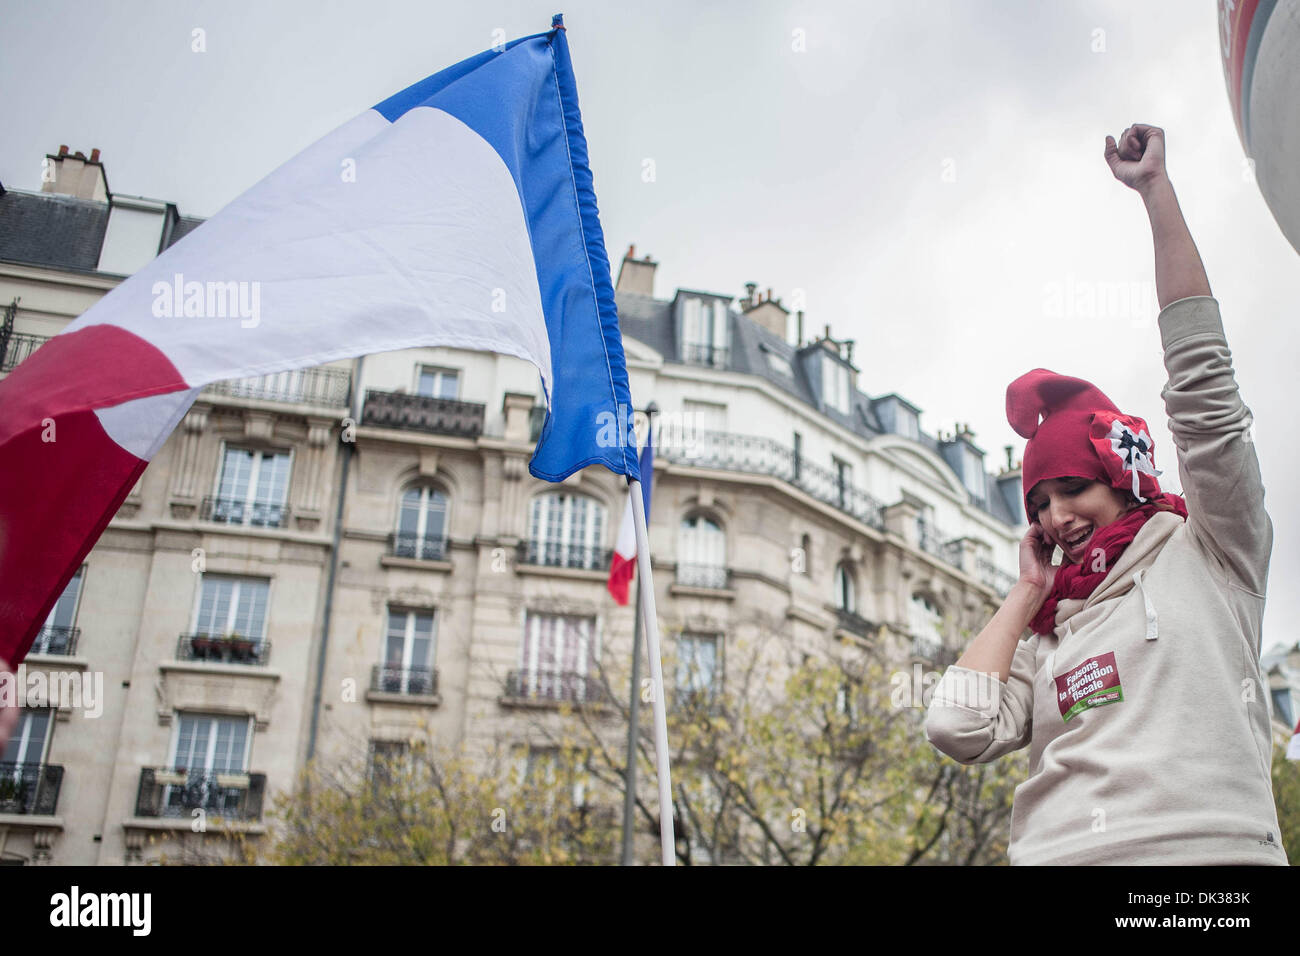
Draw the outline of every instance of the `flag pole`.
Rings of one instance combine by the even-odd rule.
[[[675,844],[672,819],[673,815],[663,679],[658,627],[643,497],[640,480],[629,480],[638,555],[638,588],[641,605],[639,613],[644,615],[647,641],[647,652],[651,668],[655,738],[660,811],[660,825],[662,861],[665,866],[675,866]]]
[[[637,576],[634,610],[635,618],[630,687],[627,753],[624,776],[625,790],[623,813],[622,853],[621,864],[628,867],[634,864],[633,842],[637,763],[637,740],[639,736],[640,651],[643,616],[641,612],[641,583],[639,573]]]

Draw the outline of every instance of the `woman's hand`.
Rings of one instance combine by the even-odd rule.
[[[1056,546],[1047,538],[1041,525],[1034,521],[1022,540],[1019,551],[1020,572],[1019,581],[1029,586],[1040,598],[1040,604],[1050,593],[1059,568],[1050,563]]]
[[[1133,124],[1122,133],[1118,143],[1110,136],[1106,136],[1105,159],[1116,179],[1139,192],[1143,191],[1153,183],[1167,178],[1165,166],[1164,133],[1160,128],[1143,124]]]

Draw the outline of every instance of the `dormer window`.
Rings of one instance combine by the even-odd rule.
[[[786,377],[793,378],[793,369],[789,361],[766,344],[761,344],[760,348],[766,356],[769,367],[777,373]]]
[[[849,369],[843,365],[828,357],[823,357],[823,400],[827,406],[843,414],[849,414],[850,397],[849,395],[850,385]]]
[[[728,341],[727,336],[727,304],[721,300],[706,300],[692,297],[685,300],[683,307],[683,359],[689,363],[724,368],[727,364]]]
[[[963,471],[962,476],[963,484],[974,497],[980,500],[985,499],[986,495],[985,483],[986,477],[983,468],[982,456],[968,446],[964,446],[962,452]]]
[[[920,441],[920,433],[918,416],[906,408],[899,407],[896,413],[896,428],[899,435],[916,441]]]

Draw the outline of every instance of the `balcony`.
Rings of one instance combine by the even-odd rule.
[[[40,346],[51,337],[22,333],[12,333],[6,338],[0,338],[0,372],[6,372],[11,371],[34,352]]]
[[[675,585],[686,587],[726,590],[730,588],[730,570],[724,566],[709,565],[677,564]]]
[[[994,565],[991,561],[981,557],[977,559],[977,570],[981,581],[1000,595],[1005,597],[1016,583],[1017,579]]]
[[[448,541],[445,536],[436,538],[422,537],[414,533],[398,532],[389,536],[389,554],[393,556],[423,560],[440,561],[447,561]]]
[[[40,654],[70,656],[74,654],[81,629],[75,627],[47,625],[38,633],[29,653]]]
[[[327,367],[314,367],[285,371],[247,378],[219,381],[206,386],[207,392],[239,398],[247,398],[289,403],[344,407],[348,404],[351,376],[347,369]]]
[[[519,544],[517,550],[517,560],[519,564],[591,570],[608,570],[612,558],[612,550],[608,549],[592,548],[560,542],[525,541]]]
[[[687,343],[683,345],[683,359],[686,363],[718,368],[726,368],[728,358],[728,349],[705,344]]]
[[[531,702],[551,704],[564,703],[608,703],[608,697],[598,678],[584,674],[537,669],[510,671],[507,676],[503,699],[507,702]]]
[[[418,667],[406,668],[381,664],[373,666],[370,690],[381,693],[398,694],[417,696],[436,696],[438,692],[438,671],[433,667]]]
[[[242,499],[208,496],[203,498],[200,511],[200,518],[211,522],[257,527],[281,528],[286,526],[289,514],[289,507],[283,503],[249,501]]]
[[[0,766],[0,813],[11,814],[51,816],[55,814],[64,769],[61,765],[3,762]]]
[[[960,655],[954,650],[948,648],[936,637],[927,637],[919,635],[914,635],[912,641],[912,656],[918,658],[926,660],[940,667],[947,667],[954,663]]]
[[[402,393],[367,389],[361,420],[362,426],[369,426],[418,431],[473,439],[482,434],[485,416],[485,404]]]
[[[854,612],[841,608],[835,609],[836,617],[836,626],[858,637],[866,638],[870,636],[875,629],[872,623]]]
[[[234,635],[217,635],[202,633],[180,634],[177,651],[177,660],[214,662],[258,666],[265,666],[269,659],[272,642]]]
[[[833,471],[808,461],[788,447],[765,437],[741,435],[724,432],[708,432],[685,430],[679,442],[666,443],[655,452],[674,464],[775,477],[878,530],[884,530],[883,506],[868,494],[846,483]]]
[[[199,769],[144,768],[141,773],[134,816],[145,818],[192,817],[192,810],[201,809],[212,815],[233,820],[260,821],[266,777],[261,773],[221,772]]]
[[[963,568],[960,541],[954,539],[918,517],[917,521],[918,537],[919,543],[922,550],[959,569]]]

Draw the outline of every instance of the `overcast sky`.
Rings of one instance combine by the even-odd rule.
[[[1288,389],[1297,378],[1296,304],[1300,299],[1300,259],[1280,233],[1249,174],[1231,114],[1219,58],[1215,0],[1053,3],[1000,0],[807,3],[675,2],[287,2],[0,2],[1,180],[8,187],[39,189],[41,158],[62,143],[75,150],[101,149],[111,190],[177,202],[183,214],[207,217],[309,143],[402,87],[507,38],[543,32],[555,11],[565,14],[603,227],[615,273],[629,242],[660,261],[655,294],[667,299],[678,286],[740,295],[747,280],[806,310],[806,327],[856,339],[860,389],[872,395],[896,391],[923,409],[922,427],[931,433],[968,422],[995,472],[1011,443],[1018,459],[1024,444],[1005,420],[1005,388],[1013,378],[1037,366],[1087,379],[1152,428],[1164,488],[1181,491],[1160,391],[1166,380],[1157,329],[1150,232],[1140,198],[1114,180],[1103,160],[1104,137],[1139,121],[1167,130],[1168,168],[1222,310],[1242,394],[1256,417],[1256,438],[1275,529],[1264,645],[1296,641],[1300,498],[1293,487],[1298,455]],[[192,51],[194,29],[204,30],[206,52]]]

